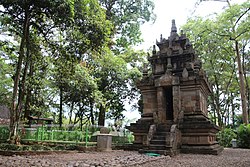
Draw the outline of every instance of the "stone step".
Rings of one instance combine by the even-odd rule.
[[[167,125],[163,124],[165,125],[158,125],[156,129],[158,130],[156,131],[170,132],[171,126],[172,125]]]
[[[172,121],[168,121],[167,123],[157,125],[156,130],[156,131],[153,136],[152,140],[150,142],[149,146],[145,147],[138,152],[143,153],[155,153],[163,155],[173,155],[173,151],[171,146],[170,145],[170,141],[166,140],[170,137],[170,129],[172,125],[173,122]]]
[[[169,136],[170,134],[170,132],[157,131],[153,134],[156,136]]]
[[[152,139],[150,142],[150,144],[155,144],[168,145],[166,146],[170,145],[170,141],[167,137],[167,139],[162,140],[164,139]]]
[[[150,144],[160,144],[165,145],[166,144],[166,140],[162,140],[152,139],[150,142]]]
[[[195,146],[182,145],[181,148],[181,152],[183,153],[204,154],[208,154],[217,155],[221,153],[224,148],[221,146],[217,144],[213,144],[215,145],[199,146],[195,145]]]
[[[173,124],[173,120],[167,120],[163,123],[159,123],[158,125],[169,124]]]
[[[160,145],[156,144],[150,144],[148,148],[150,150],[166,150],[168,148],[172,148],[168,146],[167,146],[164,144],[165,145],[159,144]]]
[[[152,139],[153,140],[165,140],[167,138],[165,136],[159,135],[161,136],[157,135],[154,135]]]

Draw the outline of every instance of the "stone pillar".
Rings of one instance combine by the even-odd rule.
[[[166,99],[164,89],[163,87],[158,87],[157,90],[157,99],[158,117],[159,123],[163,123],[166,122]]]
[[[175,123],[177,123],[179,115],[181,111],[181,100],[180,91],[180,87],[181,86],[177,85],[172,87],[173,91],[173,119]]]
[[[180,115],[179,115],[181,111],[181,95],[180,84],[179,77],[175,76],[174,76],[172,80],[173,97],[173,120],[176,124],[177,122],[177,120]]]
[[[149,113],[154,114],[152,113],[157,112],[157,97],[156,90],[154,89],[143,89],[145,90],[141,90],[142,95],[143,99],[143,115],[146,114],[151,114]]]
[[[151,85],[140,85],[139,89],[140,88],[143,99],[143,110],[142,117],[134,123],[131,123],[129,127],[128,125],[126,128],[133,132],[135,139],[133,143],[135,148],[137,147],[142,148],[147,142],[147,137],[150,125],[151,125],[157,122],[157,116],[155,116],[157,112],[157,95],[156,88]]]

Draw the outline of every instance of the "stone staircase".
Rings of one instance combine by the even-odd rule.
[[[163,155],[169,155],[171,156],[176,154],[177,153],[175,149],[174,150],[171,141],[171,135],[170,128],[171,130],[172,121],[168,121],[168,122],[163,124],[159,124],[156,126],[156,130],[154,134],[153,133],[153,138],[150,140],[149,145],[144,147],[144,148],[138,151],[141,153],[155,153]]]

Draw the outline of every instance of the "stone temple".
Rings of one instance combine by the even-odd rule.
[[[184,33],[177,34],[177,29],[175,24],[175,20],[172,20],[172,24],[170,36],[166,39],[161,36],[159,41],[156,41],[159,51],[153,46],[152,56],[148,56],[149,64],[144,65],[143,78],[137,85],[141,92],[143,100],[143,112],[141,118],[136,123],[132,123],[127,128],[132,131],[135,137],[133,147],[138,148],[140,153],[147,153],[151,152],[166,155],[174,155],[180,152],[185,153],[210,154],[219,154],[223,149],[216,140],[216,134],[220,129],[210,121],[208,117],[207,105],[207,100],[211,90],[206,74],[202,67],[201,61],[197,57],[192,46]]]

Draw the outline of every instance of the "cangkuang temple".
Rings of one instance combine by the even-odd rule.
[[[155,42],[160,51],[156,51],[156,46],[153,47],[152,55],[148,57],[149,64],[144,66],[143,75],[142,79],[137,85],[141,92],[143,100],[143,112],[141,117],[136,123],[132,123],[127,128],[132,131],[135,137],[133,147],[138,148],[140,153],[156,153],[166,155],[175,155],[180,152],[185,153],[208,154],[219,154],[223,149],[216,140],[216,134],[220,129],[210,121],[208,117],[207,104],[207,100],[211,90],[205,71],[202,68],[202,64],[195,53],[191,43],[184,33],[177,34],[177,28],[173,19],[170,36],[166,39],[161,36],[159,41]]]

